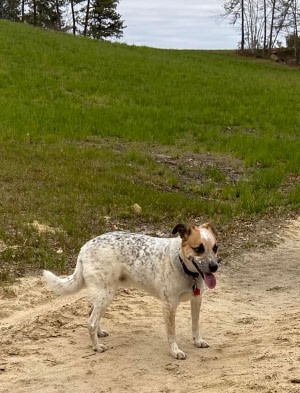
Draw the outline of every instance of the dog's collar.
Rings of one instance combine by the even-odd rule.
[[[198,278],[199,277],[199,273],[190,271],[185,264],[183,260],[179,254],[179,259],[182,265],[184,272],[188,275],[194,278]]]

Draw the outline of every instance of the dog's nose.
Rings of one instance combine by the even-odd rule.
[[[212,273],[216,272],[218,268],[218,264],[215,262],[210,262],[209,265],[209,269],[211,273]]]

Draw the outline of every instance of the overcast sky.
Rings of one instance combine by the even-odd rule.
[[[239,41],[239,34],[236,28],[230,25],[228,21],[224,21],[220,16],[224,11],[223,6],[224,0],[120,0],[117,10],[121,15],[127,27],[124,31],[124,36],[120,41],[129,44],[142,45],[159,48],[190,49],[236,49]]]

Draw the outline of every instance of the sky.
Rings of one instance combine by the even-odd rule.
[[[151,47],[169,49],[237,49],[239,40],[239,33],[236,27],[231,26],[229,22],[219,16],[224,12],[223,5],[225,0],[120,0],[116,11],[121,15],[126,27],[123,31],[123,37],[119,41],[124,42],[130,45],[143,45]]]

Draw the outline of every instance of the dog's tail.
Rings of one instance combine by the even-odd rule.
[[[60,278],[51,272],[47,270],[43,270],[43,275],[45,283],[48,289],[59,295],[63,295],[76,293],[84,287],[83,268],[81,259],[78,258],[75,270],[71,275],[64,278]]]

